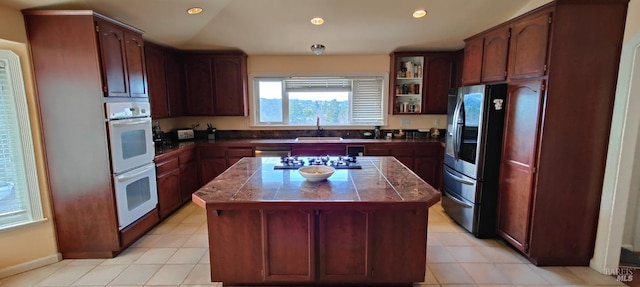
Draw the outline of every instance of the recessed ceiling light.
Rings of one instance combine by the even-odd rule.
[[[424,9],[420,9],[413,12],[413,17],[416,18],[420,18],[424,17],[427,13]]]
[[[191,15],[200,14],[202,11],[203,13],[203,8],[199,7],[193,7],[188,9],[187,8],[187,13]]]
[[[310,20],[311,23],[315,25],[322,25],[324,22],[323,18],[319,17],[315,17]]]

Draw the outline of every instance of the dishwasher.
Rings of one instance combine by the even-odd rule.
[[[291,154],[291,147],[289,146],[256,146],[255,149],[255,156],[258,157],[283,157],[290,156]]]

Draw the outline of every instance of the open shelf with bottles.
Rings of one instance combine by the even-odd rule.
[[[423,90],[423,76],[424,56],[417,53],[413,54],[409,53],[392,53],[392,89],[390,90],[393,107],[392,114],[412,114],[421,113]]]

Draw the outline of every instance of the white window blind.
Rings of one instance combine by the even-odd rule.
[[[351,118],[353,123],[359,125],[380,125],[383,121],[383,106],[382,93],[383,81],[382,77],[377,77],[373,78],[353,79],[352,111]]]
[[[27,103],[26,99],[19,58],[15,53],[5,50],[0,50],[0,230],[42,220],[43,216],[37,177]]]

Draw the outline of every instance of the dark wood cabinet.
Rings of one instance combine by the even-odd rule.
[[[196,55],[184,55],[184,69],[186,85],[186,109],[187,115],[194,116],[214,116],[214,91],[213,72],[211,62],[212,59],[208,56]]]
[[[466,41],[464,52],[464,60],[462,78],[462,85],[471,85],[480,83],[482,79],[482,68],[484,41],[484,37],[477,37]]]
[[[500,166],[500,180],[498,204],[498,218],[497,229],[500,234],[520,250],[527,252],[528,237],[530,230],[530,224],[534,185],[534,174],[536,163],[537,145],[540,116],[544,91],[542,81],[534,81],[530,82],[509,84],[505,110],[505,126],[501,161]]]
[[[246,55],[241,54],[235,55],[218,55],[214,56],[212,61],[213,67],[214,97],[214,114],[217,116],[248,116],[248,97],[247,90],[248,84],[246,66]]]
[[[158,211],[161,219],[168,216],[182,204],[182,199],[180,185],[181,181],[180,176],[179,160],[178,156],[172,156],[156,163],[157,192],[158,194]]]
[[[227,162],[225,150],[224,148],[216,145],[208,145],[206,146],[202,146],[198,148],[199,159],[200,185],[201,186],[207,183],[223,172],[227,169]]]
[[[388,208],[373,208],[366,205],[327,206],[316,209],[300,208],[290,204],[283,204],[263,209],[228,209],[207,211],[209,233],[216,236],[210,236],[211,281],[222,281],[227,285],[254,285],[262,283],[290,285],[294,283],[325,284],[357,283],[361,285],[385,283],[416,282],[424,279],[426,259],[427,209],[418,204],[403,204]]]
[[[544,12],[530,15],[514,22],[511,29],[511,37],[509,47],[509,79],[517,79],[537,77],[545,75],[547,68],[547,54],[551,21],[551,12]]]
[[[415,276],[424,272],[424,262],[426,262],[426,251],[427,245],[423,243],[427,240],[427,232],[428,210],[419,208],[415,209],[408,208],[401,210],[374,210],[372,214],[372,237],[373,249],[371,263],[373,268],[372,281],[393,283],[398,282],[419,282],[424,279]],[[395,246],[400,243],[404,248],[378,248],[375,246]],[[397,224],[400,222],[408,223],[410,224]]]
[[[227,167],[229,167],[234,164],[242,158],[245,157],[253,157],[254,155],[254,148],[252,147],[229,147],[226,149],[227,161]]]
[[[197,191],[200,187],[199,183],[199,179],[197,154],[197,150],[194,146],[193,148],[187,149],[179,153],[180,171],[180,180],[182,203],[186,202],[191,201],[191,196],[193,192]]]
[[[505,125],[498,192],[498,233],[536,265],[588,265],[593,255],[608,146],[608,138],[601,135],[609,135],[628,0],[597,1],[577,0],[557,0],[501,25],[511,27],[507,81],[509,93],[506,101]],[[603,22],[603,15],[612,20]],[[593,62],[595,54],[598,60]]]
[[[151,107],[151,114],[154,119],[170,117],[169,108],[169,104],[167,94],[167,85],[165,65],[165,53],[164,48],[148,42],[145,45],[145,58],[148,82],[149,96],[149,100]]]
[[[319,210],[318,213],[318,280],[322,281],[331,282],[365,281],[371,279],[372,265],[372,250],[371,245],[372,239],[372,212],[368,211],[354,210]]]
[[[183,67],[180,54],[176,51],[172,50],[165,50],[165,67],[166,87],[167,99],[168,97],[169,115],[172,117],[187,116],[186,109],[185,84],[183,72]]]
[[[147,97],[147,81],[144,57],[144,45],[141,32],[133,31],[107,20],[101,19],[96,19],[96,30],[98,34],[98,43],[100,47],[100,55],[103,79],[103,91],[107,97]]]
[[[315,234],[315,215],[313,210],[262,210],[262,228],[263,232],[262,236],[264,279],[265,282],[309,282],[315,279],[315,267],[316,256],[315,247],[316,243]]]
[[[184,60],[184,69],[186,84],[187,106],[186,111],[187,115],[196,116],[246,116],[248,113],[247,75],[246,68],[246,55],[242,53],[225,54],[197,53],[191,54],[183,54]]]
[[[208,232],[216,236],[209,236],[209,245],[211,252],[209,251],[211,271],[211,281],[218,282],[260,282],[264,281],[263,268],[264,265],[262,240],[263,236],[263,219],[261,210],[221,210],[219,211],[207,211]]]
[[[92,11],[46,10],[23,10],[38,101],[38,109],[47,163],[48,185],[55,230],[58,251],[64,259],[79,258],[107,258],[115,256],[140,237],[158,221],[157,209],[153,210],[122,230],[118,229],[118,219],[113,183],[113,176],[109,161],[108,136],[104,119],[104,97],[120,97],[143,96],[139,88],[145,87],[144,69],[138,56],[143,52],[138,42],[141,31]],[[128,47],[127,41],[137,43],[136,48]]]
[[[509,45],[510,27],[504,26],[489,32],[484,35],[483,60],[482,63],[482,78],[481,82],[485,83],[490,82],[494,82],[505,81],[507,76],[507,65]]]
[[[423,106],[422,113],[429,114],[447,114],[448,94],[454,80],[455,64],[454,53],[443,53],[441,54],[426,54],[424,61],[424,93],[422,99]]]

